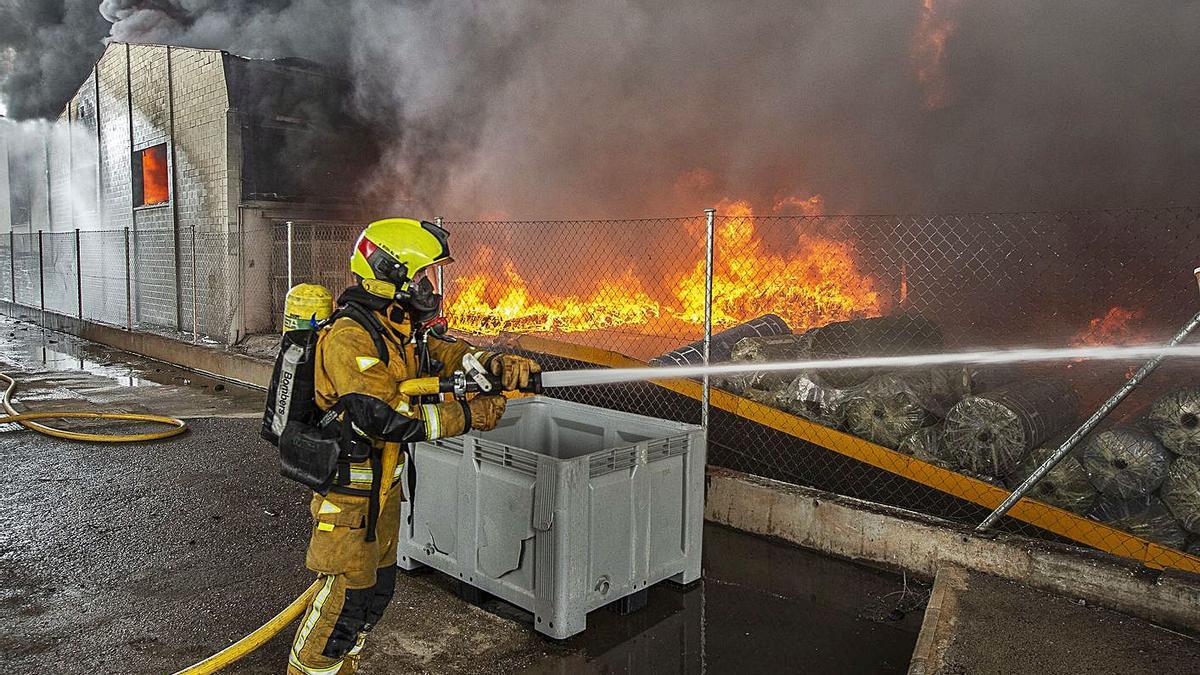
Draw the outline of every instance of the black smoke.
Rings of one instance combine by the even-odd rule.
[[[365,190],[452,216],[619,216],[692,212],[724,198],[748,199],[765,212],[789,198],[820,194],[830,212],[1004,211],[1175,205],[1197,201],[1200,173],[1200,3],[1189,0],[1084,0],[987,2],[983,0],[933,0],[933,17],[921,0],[767,0],[751,3],[703,0],[672,4],[647,0],[512,0],[505,2],[402,0],[105,0],[100,6],[113,39],[221,48],[250,56],[301,56],[346,71],[354,86],[354,114],[386,137],[385,160]],[[99,50],[96,3],[27,1],[10,10],[25,29],[0,29],[8,53],[5,97],[13,115],[54,114]],[[919,46],[920,32],[933,26],[945,32],[937,49]]]
[[[66,102],[79,86],[103,48],[101,41],[109,29],[109,23],[98,13],[95,0],[3,0],[0,4],[0,93],[7,107],[8,115],[17,119],[55,117],[65,106]]]

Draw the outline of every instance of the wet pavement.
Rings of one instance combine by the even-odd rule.
[[[989,575],[964,570],[957,572],[963,580],[948,587],[942,613],[948,624],[935,630],[942,636],[930,658],[929,673],[997,675],[1035,672],[1047,675],[1068,675],[1076,673],[1110,673],[1158,675],[1188,675],[1200,671],[1200,640],[1116,612],[1041,591]]]
[[[262,394],[31,327],[1,322],[0,371],[16,375],[30,408],[107,407],[190,417],[188,434],[162,443],[116,446],[69,443],[0,425],[0,455],[7,460],[5,491],[0,494],[0,648],[0,668],[22,672],[170,673],[223,647],[273,615],[312,582],[302,563],[308,528],[307,492],[278,476],[274,450],[256,435]],[[432,571],[400,577],[395,604],[372,636],[361,672],[491,673],[905,672],[915,642],[927,589],[893,575],[710,525],[705,532],[705,581],[690,591],[655,586],[644,609],[626,617],[601,609],[591,615],[586,633],[558,643],[535,634],[524,612],[493,599],[478,608],[456,598],[452,581]],[[281,673],[292,628],[229,672]]]

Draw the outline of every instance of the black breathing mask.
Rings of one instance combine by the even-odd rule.
[[[435,292],[432,282],[425,276],[410,282],[405,290],[397,290],[394,297],[399,309],[406,313],[416,328],[429,330],[437,336],[441,337],[437,329],[437,325],[444,325],[444,320],[441,316],[442,302],[442,295]]]

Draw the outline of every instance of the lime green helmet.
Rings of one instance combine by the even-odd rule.
[[[447,231],[432,223],[409,218],[391,218],[373,222],[364,229],[357,241],[351,259],[351,272],[363,280],[376,280],[385,281],[395,285],[397,289],[404,289],[410,280],[427,268],[451,262]]]

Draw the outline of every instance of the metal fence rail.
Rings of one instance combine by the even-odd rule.
[[[1164,343],[1200,306],[1192,273],[1200,243],[1200,210],[1186,209],[932,216],[759,216],[738,202],[695,217],[614,221],[447,222],[455,263],[439,270],[451,326],[474,343],[533,354],[549,369],[923,353],[1036,345]],[[1200,513],[1200,387],[1194,367],[1168,361],[1125,399],[1052,471],[1047,462],[1061,441],[1118,389],[1138,364],[1088,362],[1020,365],[1002,368],[934,368],[920,365],[884,372],[835,370],[558,390],[553,395],[669,419],[708,423],[710,463],[977,526],[1031,475],[1028,494],[994,524],[1008,531],[1086,545],[1158,566],[1199,570]],[[170,246],[159,235],[124,231],[10,235],[0,242],[0,299],[15,301],[19,314],[36,319],[43,310],[133,329],[229,344],[252,314],[264,317],[258,331],[279,330],[286,289],[300,282],[322,283],[336,293],[353,282],[347,264],[360,224],[295,221],[260,231],[180,232]],[[270,246],[268,271],[245,268],[251,247]]]

